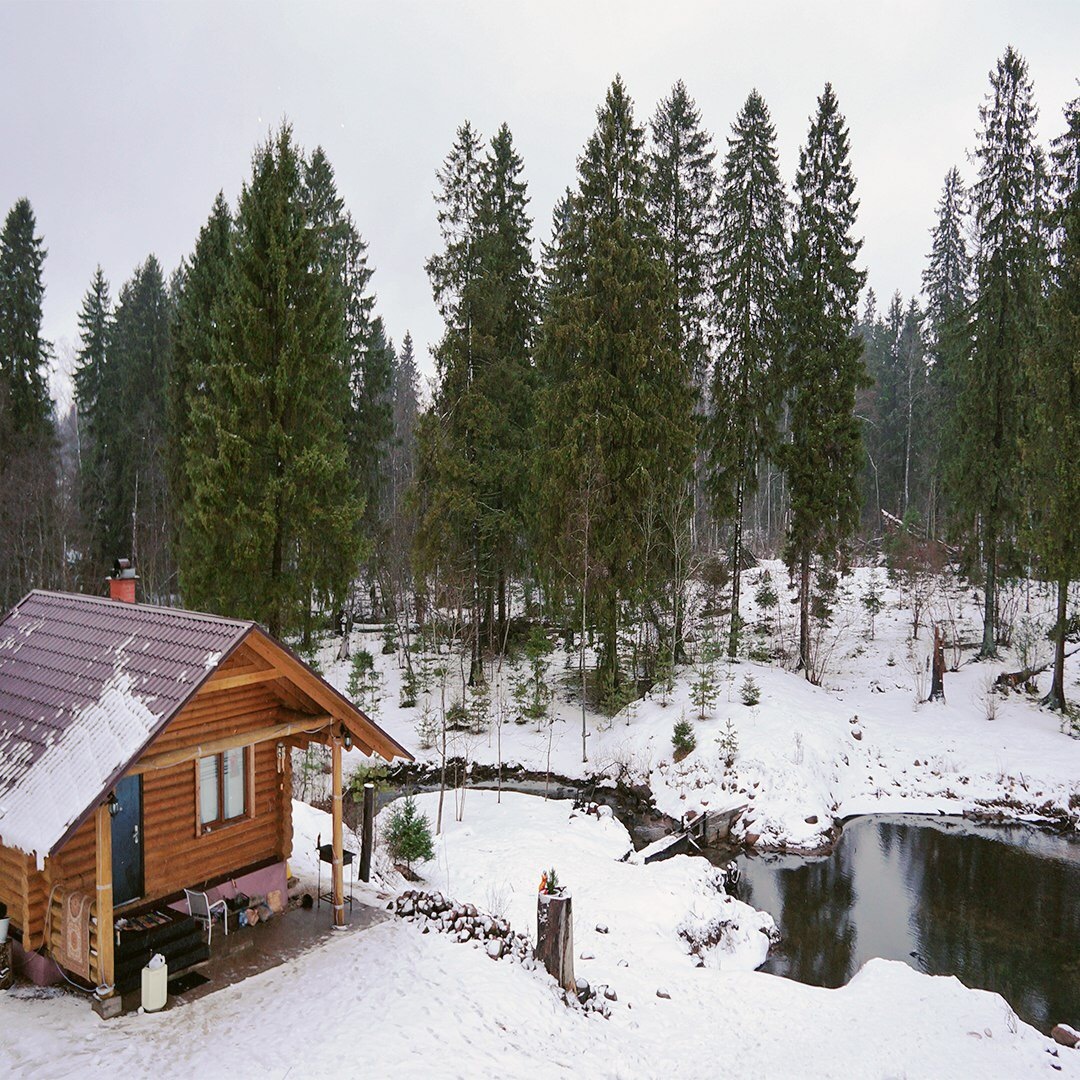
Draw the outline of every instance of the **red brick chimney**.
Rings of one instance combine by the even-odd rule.
[[[117,558],[114,563],[114,571],[113,576],[108,578],[110,599],[131,604],[135,603],[136,595],[136,583],[138,579],[133,566],[130,560]]]

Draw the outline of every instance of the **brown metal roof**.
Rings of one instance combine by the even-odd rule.
[[[42,857],[55,849],[87,807],[94,804],[255,624],[176,609],[124,603],[98,597],[36,591],[24,598],[0,623],[0,841]]]

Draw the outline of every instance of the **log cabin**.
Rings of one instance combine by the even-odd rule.
[[[104,1015],[118,1010],[115,947],[125,914],[182,900],[185,887],[220,895],[286,893],[286,864],[291,852],[292,749],[318,743],[331,747],[333,828],[332,909],[335,924],[344,923],[342,843],[342,751],[352,747],[387,760],[411,755],[283,645],[254,623],[134,602],[134,572],[119,565],[108,598],[42,591],[28,593],[0,622],[0,899],[8,908],[17,970],[38,982],[54,981],[68,955],[61,928],[71,916],[73,893],[81,894],[89,910],[87,937],[78,974],[95,989]]]

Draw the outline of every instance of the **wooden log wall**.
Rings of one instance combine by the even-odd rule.
[[[143,825],[144,895],[140,902],[153,901],[263,861],[289,859],[292,843],[290,752],[278,756],[275,742],[256,745],[248,754],[248,769],[255,768],[248,786],[248,814],[205,834],[199,829],[196,784],[196,761],[143,773]],[[44,871],[37,871],[32,857],[0,846],[0,898],[8,903],[12,920],[23,932],[25,948],[37,949],[45,938],[47,901],[55,885],[53,907],[62,888],[95,889],[95,830],[91,816],[46,864]],[[278,719],[283,703],[272,680],[224,689],[204,689],[163,731],[145,753],[158,754],[264,728]],[[243,671],[264,662],[242,647],[218,671]]]

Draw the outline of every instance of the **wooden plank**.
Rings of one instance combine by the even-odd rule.
[[[114,995],[114,960],[112,860],[112,828],[108,805],[107,801],[96,809],[96,912],[98,928],[98,949],[99,985],[104,988],[101,996],[110,997]]]
[[[128,775],[137,775],[168,768],[204,757],[257,743],[273,742],[298,732],[317,731],[330,723],[332,718],[326,714],[311,716],[303,713],[299,719],[294,713],[289,720],[252,731],[245,731],[229,736],[144,757],[128,771]]]
[[[368,744],[386,760],[391,761],[398,756],[412,760],[412,755],[375,724],[371,719],[340,695],[302,663],[277,644],[256,627],[248,635],[245,642],[268,662],[279,668],[304,693],[335,718],[343,722],[349,729],[354,738]]]
[[[334,926],[341,927],[345,926],[343,886],[343,816],[342,793],[342,750],[340,738],[334,738],[332,742],[332,811],[333,853],[333,902]]]
[[[232,674],[215,676],[204,684],[200,691],[200,695],[209,694],[271,681],[282,677],[280,672],[273,668],[267,668]]]

